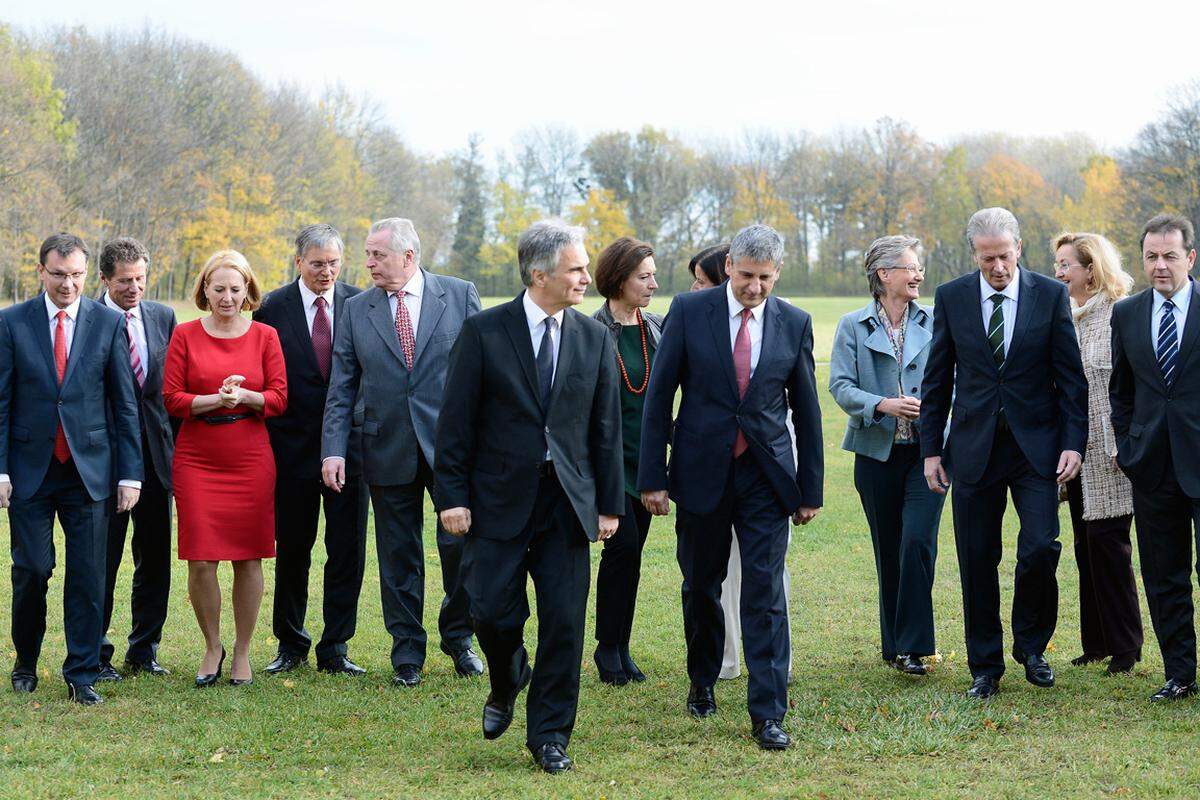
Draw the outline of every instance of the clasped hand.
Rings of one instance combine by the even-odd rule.
[[[231,409],[242,403],[244,390],[240,384],[245,380],[244,376],[235,374],[227,377],[224,381],[218,393],[218,398],[222,407]]]
[[[883,398],[876,406],[875,410],[880,413],[910,421],[916,421],[920,415],[921,402],[919,398],[904,396],[893,398]]]

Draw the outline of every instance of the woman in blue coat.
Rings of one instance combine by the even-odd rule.
[[[921,435],[942,435],[942,431],[919,431],[921,382],[932,336],[933,312],[917,302],[925,271],[918,258],[919,239],[906,236],[884,236],[872,242],[863,262],[873,299],[863,308],[840,318],[830,364],[830,393],[849,417],[843,448],[856,454],[854,480],[870,528],[879,583],[882,656],[891,666],[906,674],[926,675],[922,657],[935,654],[932,596],[938,529],[944,497],[929,490],[925,481],[919,443]]]

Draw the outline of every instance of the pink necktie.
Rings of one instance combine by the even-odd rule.
[[[397,307],[395,322],[396,330],[407,367],[411,370],[415,353],[415,339],[410,317],[404,299],[406,293],[403,289],[396,293]]]
[[[65,375],[67,364],[66,320],[67,312],[61,309],[56,315],[57,323],[53,347],[55,365],[58,383],[60,388]],[[60,463],[65,463],[72,457],[62,424],[60,414],[60,420],[57,428],[53,454]]]
[[[324,297],[318,296],[314,302],[316,311],[312,327],[312,344],[318,367],[323,379],[328,381],[331,368],[332,348],[330,319],[326,310],[326,301]]]
[[[132,324],[134,316],[132,311],[127,311],[126,316],[127,336],[129,341],[130,353],[130,361],[133,372],[139,386],[143,386],[145,379],[145,371],[139,355]]]
[[[733,352],[733,358],[739,394],[739,398],[744,398],[750,381],[751,367],[751,344],[748,326],[752,313],[750,309],[743,309],[741,313],[741,323],[735,341]],[[747,450],[748,444],[740,428],[739,428],[734,448],[734,458],[739,457]]]

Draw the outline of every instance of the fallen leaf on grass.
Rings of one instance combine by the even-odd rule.
[[[290,689],[295,687],[295,681],[291,679],[285,679],[283,682],[283,686]]]
[[[855,733],[857,730],[855,723],[843,720],[839,720],[839,724],[842,729],[848,732]]]
[[[208,763],[223,763],[225,754],[223,749],[219,749],[211,755],[208,760]]]

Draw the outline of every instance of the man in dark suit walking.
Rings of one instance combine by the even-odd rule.
[[[466,319],[481,309],[475,285],[461,279],[429,273],[420,267],[420,241],[410,220],[391,217],[372,224],[366,242],[366,265],[376,286],[347,301],[338,325],[322,437],[322,479],[335,492],[346,491],[349,442],[361,406],[362,478],[369,487],[374,516],[384,620],[392,639],[393,684],[403,686],[419,685],[426,654],[426,634],[423,627],[424,583],[423,507],[427,490],[434,498],[435,430],[442,402],[449,351]],[[452,658],[457,673],[463,677],[482,674],[483,664],[472,648],[472,626],[460,566],[464,543],[439,528],[437,538],[444,593],[439,619],[441,649]]]
[[[323,633],[316,647],[316,663],[319,671],[357,676],[367,671],[349,659],[347,642],[354,635],[364,570],[368,501],[366,485],[361,480],[361,426],[351,426],[346,453],[345,483],[338,492],[324,485],[321,475],[321,439],[326,396],[332,366],[333,338],[347,299],[362,291],[337,280],[342,264],[344,245],[338,231],[325,223],[302,228],[296,240],[295,264],[299,279],[268,294],[253,318],[276,329],[282,347],[288,379],[288,408],[283,415],[266,420],[276,464],[275,505],[276,553],[272,629],[279,648],[276,656],[264,669],[272,674],[291,671],[306,661],[313,642],[305,627],[311,557],[323,505],[325,517],[324,543],[327,557],[323,582]]]
[[[138,240],[121,236],[104,244],[99,263],[104,305],[122,315],[129,343],[128,358],[137,397],[145,477],[137,504],[131,512],[112,514],[108,526],[103,629],[107,633],[113,616],[115,584],[124,552],[127,530],[131,517],[134,530],[131,545],[134,567],[131,603],[131,628],[124,660],[128,672],[163,676],[170,673],[157,662],[157,653],[168,611],[172,546],[170,505],[174,431],[162,397],[163,368],[166,352],[177,321],[172,308],[144,299],[150,254]],[[101,643],[99,681],[118,681],[122,677],[112,664],[115,648],[105,634]]]
[[[13,590],[12,636],[17,658],[10,678],[15,692],[33,692],[38,684],[37,665],[46,626],[46,589],[55,564],[53,525],[56,514],[65,535],[64,624],[67,654],[62,671],[71,701],[90,706],[103,701],[93,687],[98,675],[102,631],[107,528],[116,490],[115,512],[126,513],[137,503],[143,476],[137,400],[124,321],[120,314],[80,294],[87,276],[88,249],[79,237],[61,232],[50,237],[41,246],[37,271],[45,291],[31,300],[0,310],[0,506],[9,508]]]
[[[586,605],[590,582],[589,541],[611,537],[624,509],[621,428],[617,376],[611,336],[603,325],[569,307],[581,302],[590,279],[582,229],[549,220],[536,223],[518,240],[518,262],[525,291],[513,301],[468,318],[451,354],[444,403],[438,425],[436,470],[440,516],[449,533],[467,538],[464,562],[472,615],[489,668],[492,688],[483,708],[483,734],[488,740],[501,736],[511,723],[517,696],[529,684],[526,743],[541,768],[554,774],[572,767],[566,752],[576,716]],[[538,640],[534,669],[530,669],[522,632],[530,611],[525,590],[532,576],[538,610]]]
[[[1004,666],[998,568],[1002,551],[1001,528],[1009,491],[1020,520],[1012,618],[1014,659],[1025,666],[1026,679],[1038,686],[1053,686],[1054,674],[1044,655],[1057,623],[1058,598],[1056,572],[1059,556],[1058,487],[1078,475],[1087,437],[1087,386],[1064,284],[1020,267],[1021,241],[1017,219],[1004,208],[986,208],[973,214],[965,231],[978,270],[948,282],[936,289],[933,339],[924,377],[920,430],[943,431],[948,417],[951,425],[945,444],[939,435],[921,438],[926,480],[933,491],[943,494],[953,480],[952,508],[962,585],[968,663],[974,680],[967,696],[982,699],[996,694]]]
[[[789,642],[782,575],[789,534],[788,521],[807,525],[823,504],[823,451],[819,403],[815,386],[812,321],[806,312],[770,295],[782,266],[784,240],[773,228],[756,224],[740,230],[732,241],[725,269],[730,280],[715,288],[676,296],[666,320],[645,403],[638,482],[644,505],[656,515],[669,513],[669,499],[676,501],[677,556],[683,576],[682,594],[690,686],[687,707],[695,717],[716,714],[714,689],[723,657],[724,621],[720,600],[734,528],[741,557],[743,647],[748,673],[748,707],[756,740],[763,749],[784,749],[792,743],[782,725],[787,707]],[[683,389],[677,420],[670,420],[676,391]],[[789,407],[796,434],[796,450],[786,425]],[[670,441],[671,462],[664,457]]]
[[[1111,418],[1117,446],[1116,461],[1131,481],[1140,561],[1148,606],[1164,662],[1166,683],[1150,699],[1157,702],[1196,694],[1196,642],[1191,576],[1193,561],[1192,538],[1200,527],[1200,469],[1194,459],[1200,451],[1200,430],[1196,423],[1196,410],[1200,401],[1200,369],[1196,368],[1197,340],[1200,336],[1200,290],[1189,276],[1196,259],[1193,224],[1186,217],[1164,214],[1147,221],[1141,236],[1142,261],[1150,287],[1114,306],[1112,321],[1112,373],[1110,379]]]

